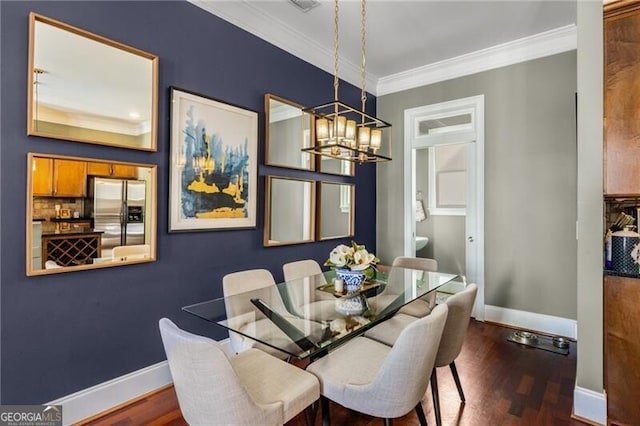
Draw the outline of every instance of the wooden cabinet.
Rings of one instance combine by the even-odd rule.
[[[33,196],[51,196],[53,193],[53,160],[49,158],[34,157],[32,165],[32,180]]]
[[[60,196],[81,197],[85,195],[86,189],[86,163],[79,161],[54,159],[53,176],[53,195]]]
[[[605,127],[604,178],[605,194],[628,195],[640,194],[640,105],[638,101],[640,97],[640,35],[640,1],[624,1],[610,4],[605,9],[604,32],[604,99]]]
[[[605,343],[605,386],[607,398],[607,412],[608,424],[615,425],[627,425],[636,424],[640,418],[640,353],[640,342],[638,330],[640,326],[640,279],[614,276],[606,276],[604,283],[604,323]]]
[[[81,197],[85,195],[86,179],[86,163],[81,161],[56,159],[36,157],[34,160],[32,173],[33,189],[33,194],[37,196],[76,197]]]
[[[137,167],[129,165],[118,164],[97,162],[87,162],[87,175],[94,176],[107,177],[131,179],[137,178]]]

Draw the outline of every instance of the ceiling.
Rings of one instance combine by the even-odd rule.
[[[545,37],[543,43],[552,47],[556,36],[565,37],[572,32],[575,45],[576,0],[539,0],[535,1],[517,0],[488,1],[482,0],[459,1],[403,0],[368,0],[366,9],[367,21],[366,64],[368,91],[380,94],[380,83],[432,66],[468,56],[474,52],[494,49],[501,46],[520,44],[542,33]],[[331,73],[334,68],[334,1],[320,0],[318,5],[305,13],[289,0],[188,0],[200,7]],[[360,86],[361,37],[360,30],[361,2],[357,0],[343,0],[339,3],[340,35],[340,78]]]

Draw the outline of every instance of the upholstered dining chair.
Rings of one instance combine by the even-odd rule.
[[[433,371],[429,370],[434,408],[437,426],[442,425],[441,417],[437,379],[436,367],[449,366],[453,376],[461,401],[465,403],[465,398],[455,363],[463,344],[477,292],[477,284],[468,284],[464,290],[449,297],[445,303],[449,309],[446,323],[435,361]],[[374,327],[365,334],[366,337],[376,340],[390,346],[397,344],[397,340],[403,329],[418,320],[414,317],[404,314],[396,314],[394,317]]]
[[[308,366],[307,371],[317,376],[320,382],[322,407],[325,425],[330,423],[329,408],[329,399],[347,408],[385,419],[385,425],[390,425],[393,418],[402,416],[415,409],[421,425],[427,425],[421,402],[429,383],[428,376],[416,372],[428,371],[432,370],[447,315],[447,305],[442,305],[435,308],[430,315],[415,321],[402,330],[395,346],[391,347],[366,337],[356,337]],[[424,342],[431,342],[426,347]]]
[[[301,331],[309,334],[314,333],[322,333],[321,325],[311,321],[298,318],[288,312],[278,291],[275,287],[276,284],[272,274],[267,269],[251,269],[228,274],[223,277],[223,291],[225,298],[225,307],[228,320],[234,329],[241,331],[245,328],[249,334],[260,336],[274,343],[276,347],[288,348],[292,351],[300,350],[285,333],[252,304],[248,298],[240,297],[230,297],[249,291],[254,291],[253,298],[259,298],[273,310],[284,317]],[[255,347],[281,359],[286,359],[290,356],[286,353],[233,332],[229,332],[231,347],[235,353],[239,353],[251,347]]]
[[[436,295],[433,291],[401,307],[394,307],[401,294],[393,294],[399,290],[395,285],[391,291],[388,286],[382,292],[375,296],[368,299],[370,306],[375,306],[378,311],[388,309],[397,310],[396,316],[399,314],[409,315],[412,317],[423,317],[429,314],[435,305],[436,299]],[[437,261],[433,259],[408,257],[401,256],[395,258],[391,266],[396,267],[412,269],[425,273],[437,271]],[[389,280],[394,281],[393,276],[402,275],[404,271],[392,268],[388,271],[389,275]]]
[[[296,314],[302,317],[312,319],[322,319],[329,320],[337,318],[340,316],[335,309],[335,298],[332,294],[318,290],[318,287],[327,284],[319,264],[315,260],[309,259],[291,262],[283,265],[284,280],[288,282],[296,281],[295,285],[288,285],[287,290],[292,309]]]
[[[159,322],[160,333],[169,365],[180,409],[187,423],[192,426],[218,424],[251,425],[282,425],[319,399],[319,382],[313,375],[295,366],[288,364],[257,349],[250,349],[235,356],[228,357],[218,343],[208,338],[192,334],[179,328],[170,319],[162,318]]]
[[[416,317],[423,317],[429,314],[436,304],[436,292],[433,291],[402,307],[398,312]],[[394,259],[392,266],[396,266],[411,269],[434,272],[438,271],[438,264],[437,260],[428,258],[422,258],[399,256]]]
[[[113,260],[123,260],[142,259],[150,256],[150,245],[146,244],[142,244],[140,245],[118,246],[113,248],[112,252],[112,256]]]

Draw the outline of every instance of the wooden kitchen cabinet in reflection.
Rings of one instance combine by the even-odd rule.
[[[640,279],[616,276],[606,276],[604,282],[604,310],[605,358],[604,362],[605,386],[607,398],[607,412],[608,424],[615,425],[635,425],[640,417],[640,406],[638,402],[640,395],[640,341],[637,337],[637,328],[640,321],[640,293],[639,289]]]
[[[34,164],[32,168],[33,178],[33,195],[39,196],[76,197],[81,197],[85,195],[86,168],[86,163],[79,161],[57,159],[43,158],[39,157],[34,160]]]
[[[93,176],[108,177],[129,179],[133,179],[137,178],[137,168],[134,166],[119,164],[96,162],[87,162],[87,175]]]
[[[640,116],[636,101],[640,96],[640,86],[637,81],[640,70],[640,51],[637,47],[640,42],[640,1],[638,2],[613,2],[605,7],[604,34],[604,85],[605,145],[604,158],[605,180],[605,194],[625,195],[640,194],[640,169],[637,165],[640,161]]]

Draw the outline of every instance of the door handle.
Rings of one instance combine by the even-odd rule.
[[[469,242],[474,242],[474,240],[473,236],[469,236],[468,239]]]

